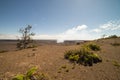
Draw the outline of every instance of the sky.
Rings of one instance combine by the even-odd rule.
[[[0,39],[17,39],[20,34],[19,33],[19,29],[22,28],[27,27],[27,25],[31,25],[32,26],[32,30],[30,30],[36,34],[33,38],[36,39],[57,39],[59,43],[65,40],[91,40],[99,38],[103,35],[114,35],[112,34],[119,35],[120,37],[120,0],[0,0]]]

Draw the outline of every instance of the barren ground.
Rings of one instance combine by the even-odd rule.
[[[101,51],[97,52],[102,58],[102,63],[97,63],[90,67],[88,66],[86,66],[70,63],[68,60],[64,59],[64,52],[67,50],[80,48],[81,45],[47,45],[39,46],[36,48],[32,48],[23,50],[13,51],[9,51],[4,53],[0,53],[0,80],[6,80],[6,78],[9,80],[11,77],[19,73],[24,73],[30,68],[33,66],[37,66],[40,72],[46,74],[50,79],[51,80],[120,80],[120,66],[115,66],[114,64],[115,62],[119,65],[120,65],[120,46],[112,46],[111,43],[118,42],[116,43],[120,43],[120,38],[116,39],[110,39],[94,41],[96,43],[100,45],[101,47]],[[5,48],[6,45],[10,50],[10,48],[13,49],[13,47],[9,45],[5,44],[2,44],[2,46],[0,46],[1,49]],[[61,68],[64,66],[66,66],[66,68]]]

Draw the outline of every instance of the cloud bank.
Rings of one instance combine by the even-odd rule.
[[[11,34],[0,34],[0,39],[17,39],[18,37],[17,36],[19,35]]]
[[[93,31],[98,33],[101,32],[107,31],[110,30],[111,31],[120,30],[120,20],[116,21],[110,21],[107,23],[99,26],[98,28],[94,29],[93,30]]]
[[[57,42],[63,42],[65,40],[91,40],[99,38],[104,34],[105,34],[106,31],[117,31],[119,34],[120,32],[119,33],[120,27],[120,21],[111,21],[105,24],[103,24],[98,27],[93,29],[89,29],[89,28],[88,26],[84,24],[85,25],[79,25],[65,31],[61,33],[53,35],[46,35],[48,34],[42,35],[36,35],[32,38],[37,39],[57,39]],[[16,35],[17,37],[17,35],[4,34],[0,34],[0,39],[17,39]]]

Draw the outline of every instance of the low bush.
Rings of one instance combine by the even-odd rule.
[[[72,61],[74,61],[78,60],[79,56],[78,54],[80,53],[79,50],[68,50],[70,51],[66,51],[64,56],[67,60],[68,59]]]
[[[9,52],[7,50],[0,50],[0,54],[1,53]]]
[[[120,46],[120,43],[111,43],[112,46]]]
[[[107,38],[118,38],[118,36],[116,35],[112,35]]]
[[[67,67],[68,66],[65,65],[61,66],[61,69],[66,69]]]
[[[26,74],[19,74],[12,78],[14,79],[11,80],[49,80],[49,79],[46,75],[38,73],[37,70],[37,69],[38,68],[34,67],[32,68],[29,70],[28,70]]]
[[[76,45],[80,45],[80,42],[77,42]]]
[[[90,43],[85,46],[87,47],[91,50],[95,51],[99,51],[100,50],[100,46],[94,43]]]
[[[72,62],[78,63],[83,65],[86,66],[92,66],[94,62],[95,63],[102,62],[102,61],[101,57],[94,53],[86,49],[82,48],[81,50],[74,50],[66,51],[64,57]]]
[[[118,61],[113,61],[113,65],[119,68],[120,67],[120,63],[116,62]]]

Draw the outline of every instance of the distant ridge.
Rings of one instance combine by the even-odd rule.
[[[39,45],[52,44],[60,44],[56,42],[58,41],[54,39],[53,39],[34,39],[35,43]],[[67,45],[72,44],[83,43],[84,42],[91,41],[89,40],[63,40],[65,41],[60,43],[65,44],[69,44]],[[14,44],[18,42],[18,40],[16,39],[0,39],[0,43],[14,43]]]

